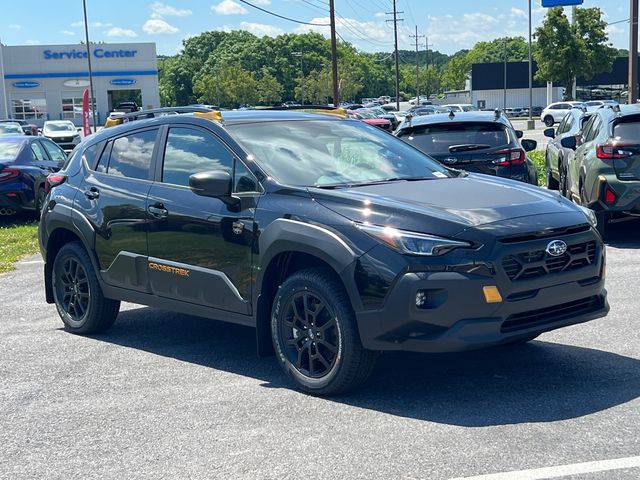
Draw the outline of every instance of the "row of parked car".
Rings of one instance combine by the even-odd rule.
[[[8,119],[0,121],[0,216],[23,214],[39,216],[44,203],[47,176],[59,170],[64,164],[68,155],[81,141],[80,133],[72,122],[66,120],[45,122],[41,131],[27,122]]]
[[[595,211],[598,219],[598,228],[604,236],[609,220],[630,215],[636,216],[640,214],[640,105],[620,105],[613,103],[605,103],[594,109],[581,108],[577,105],[566,113],[556,128],[551,127],[544,131],[545,136],[552,138],[547,146],[546,153],[547,176],[546,183],[549,189],[558,191],[564,196]]]

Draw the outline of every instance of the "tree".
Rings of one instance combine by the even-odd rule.
[[[506,60],[510,62],[518,62],[528,60],[528,44],[524,37],[504,37],[495,39],[491,41],[483,41],[476,43],[472,49],[467,53],[467,58],[470,63],[487,63],[504,62],[506,56]]]
[[[465,88],[466,80],[471,69],[471,65],[468,58],[467,51],[460,51],[453,56],[443,70],[441,80],[443,88],[447,90],[461,90]]]
[[[266,105],[278,103],[282,100],[282,86],[273,75],[264,69],[263,68],[262,76],[258,81],[258,101],[262,104]]]
[[[255,104],[258,99],[258,83],[252,73],[244,70],[238,65],[219,65],[213,73],[204,75],[194,84],[194,92],[199,94],[198,102],[236,108],[245,104]]]
[[[566,87],[566,96],[568,100],[572,99],[572,88],[576,77],[582,77],[588,79],[599,73],[610,71],[617,52],[607,44],[606,22],[602,18],[602,11],[598,8],[577,8],[575,21],[573,25],[569,23],[562,7],[554,7],[549,10],[543,24],[536,29],[537,47],[534,54],[538,67],[535,79],[557,83]]]

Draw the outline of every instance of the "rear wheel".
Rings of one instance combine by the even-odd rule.
[[[555,123],[554,119],[552,116],[548,115],[544,117],[544,122],[547,127],[552,127]]]
[[[45,204],[46,194],[44,188],[40,188],[36,191],[35,196],[34,204],[35,210],[34,214],[37,219],[41,218],[43,208]]]
[[[550,190],[558,190],[559,188],[559,182],[553,177],[551,168],[550,167],[550,162],[547,161],[546,183],[547,188]]]
[[[102,332],[110,327],[115,322],[121,302],[105,298],[98,281],[90,259],[86,251],[80,242],[72,242],[63,246],[56,256],[53,266],[52,282],[55,305],[67,331],[79,334],[90,334]]]
[[[324,395],[338,394],[356,387],[365,382],[373,370],[377,354],[362,347],[356,325],[355,316],[348,297],[342,285],[329,269],[315,268],[299,271],[288,278],[279,289],[274,300],[271,319],[271,334],[277,358],[284,371],[297,388],[309,393]]]
[[[559,163],[559,191],[563,197],[568,197],[568,193],[567,172],[566,167],[561,160]]]
[[[599,211],[595,211],[597,221],[597,225],[596,229],[600,234],[600,236],[604,239],[606,234],[609,215],[605,212]],[[580,196],[582,206],[587,206],[587,201],[586,190],[584,186],[581,181],[580,190]]]

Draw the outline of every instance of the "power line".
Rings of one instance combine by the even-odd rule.
[[[245,0],[237,0],[251,7],[273,16],[295,23],[314,26],[330,26],[330,24],[323,24],[306,22],[298,20],[293,19],[270,11],[255,5]]]
[[[416,66],[416,98],[419,99],[419,45],[418,43],[420,38],[424,38],[426,35],[418,35],[418,28],[416,24],[415,29],[415,35],[408,36],[415,39],[416,59],[415,58]],[[419,101],[418,99],[418,103],[420,103]]]
[[[308,5],[325,13],[328,13],[328,6],[324,6],[327,8],[323,8],[318,5],[307,0],[299,0],[301,1]]]

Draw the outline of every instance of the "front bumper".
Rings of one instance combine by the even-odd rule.
[[[514,271],[513,258],[532,259],[534,254],[549,243],[550,238],[511,244],[501,244],[493,248],[492,260],[483,262],[487,267],[482,270],[460,269],[455,264],[419,269],[414,266],[398,274],[377,308],[357,310],[356,315],[361,340],[364,347],[373,350],[400,350],[422,352],[450,352],[477,349],[510,342],[569,325],[580,323],[605,316],[608,312],[607,293],[604,287],[605,269],[604,245],[589,231],[565,237],[570,249],[577,247],[560,270],[556,264],[557,259],[532,260]],[[502,298],[500,302],[489,304],[482,289],[488,286],[497,287]],[[548,273],[536,274],[542,265],[548,265]],[[416,301],[419,294],[425,297],[424,303],[418,307]]]

